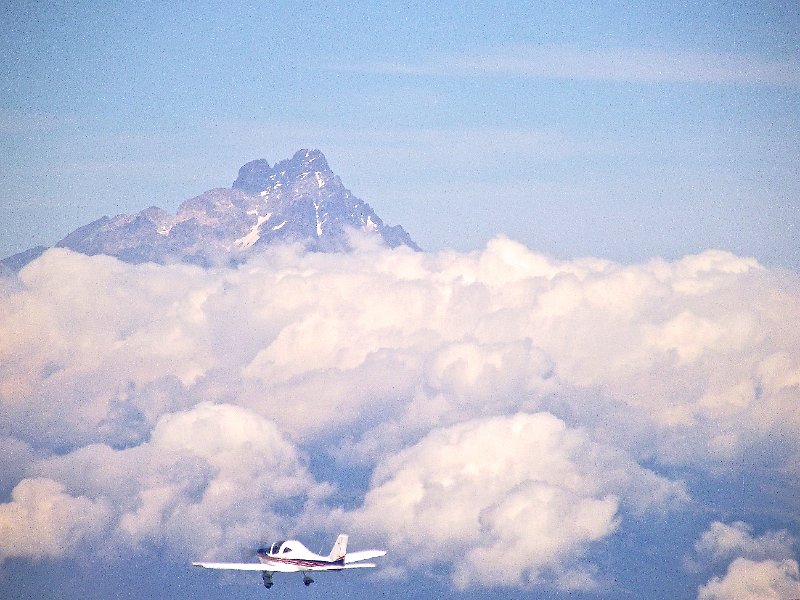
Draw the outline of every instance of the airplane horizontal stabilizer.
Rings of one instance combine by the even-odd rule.
[[[345,557],[345,563],[348,564],[357,562],[363,560],[380,557],[384,556],[387,552],[383,550],[364,550],[366,551],[348,552]]]

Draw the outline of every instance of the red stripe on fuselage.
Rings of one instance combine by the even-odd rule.
[[[310,568],[311,567],[334,566],[344,566],[344,555],[335,561],[331,561],[308,559],[276,557],[267,555],[263,557],[267,562],[265,563],[274,562],[287,565]]]

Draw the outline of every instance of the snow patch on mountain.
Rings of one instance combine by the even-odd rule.
[[[269,213],[263,216],[258,216],[256,223],[246,235],[234,241],[234,244],[240,248],[248,248],[257,242],[260,238],[260,229],[263,224],[271,218],[272,213]],[[257,211],[247,211],[250,212],[256,212],[257,215]]]

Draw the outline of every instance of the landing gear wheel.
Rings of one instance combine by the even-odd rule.
[[[272,577],[271,573],[266,572],[262,572],[262,577],[265,588],[270,589],[273,585]]]
[[[310,584],[314,582],[314,580],[310,577],[308,575],[304,575],[304,577],[303,582],[305,586],[309,586]]]

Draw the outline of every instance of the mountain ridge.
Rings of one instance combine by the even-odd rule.
[[[392,248],[403,245],[420,250],[401,225],[387,226],[367,203],[354,196],[333,172],[321,150],[301,148],[292,158],[282,160],[271,167],[265,158],[251,161],[242,166],[230,188],[215,188],[183,201],[174,215],[154,205],[136,213],[102,217],[71,232],[54,245],[89,255],[106,254],[131,263],[154,262],[163,264],[176,261],[202,265],[239,264],[267,245],[279,243],[300,243],[307,251],[328,252],[348,252],[351,248],[347,230],[354,229],[378,235],[382,243]],[[38,247],[6,258],[0,264],[16,272],[43,252]]]

